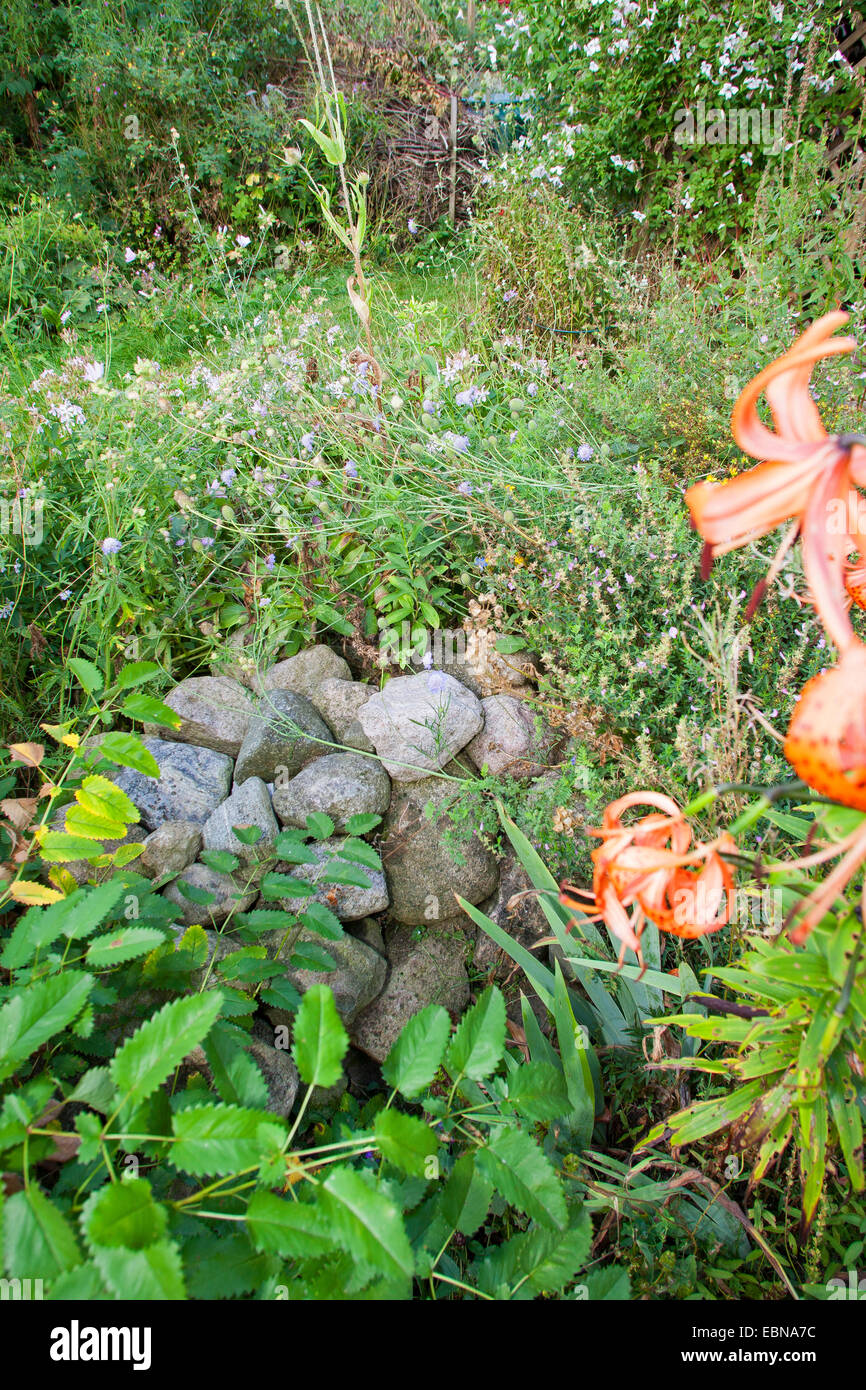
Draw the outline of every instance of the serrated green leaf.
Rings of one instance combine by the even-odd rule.
[[[342,1062],[349,1045],[349,1039],[335,1006],[332,992],[325,985],[317,984],[308,989],[304,995],[294,1023],[292,1053],[301,1078],[307,1085],[327,1087],[334,1085],[342,1074]]]
[[[452,1039],[445,1058],[445,1065],[452,1078],[465,1077],[478,1081],[490,1076],[502,1060],[505,1048],[506,1026],[506,1014],[504,998],[499,990],[492,986],[485,990],[463,1017]]]
[[[180,1301],[186,1297],[180,1253],[174,1241],[161,1239],[143,1249],[134,1251],[98,1247],[94,1254],[94,1263],[105,1282],[118,1298],[135,1302],[148,1301]]]
[[[318,1203],[305,1201],[288,1201],[268,1192],[256,1192],[252,1198],[247,1209],[246,1220],[252,1239],[258,1249],[290,1258],[318,1258],[330,1254],[338,1247],[332,1237],[326,1220]]]
[[[256,1111],[239,1106],[214,1103],[181,1110],[173,1116],[172,1123],[176,1141],[170,1148],[168,1159],[178,1169],[196,1175],[216,1176],[233,1173],[256,1166],[265,1150],[259,1132],[261,1126],[285,1138],[285,1127],[277,1117],[267,1111]]]
[[[438,1142],[430,1127],[420,1119],[392,1109],[379,1111],[374,1120],[374,1135],[384,1157],[391,1163],[410,1176],[429,1177],[429,1161],[437,1153]]]
[[[86,963],[91,969],[100,969],[126,962],[144,955],[165,942],[165,934],[155,928],[136,926],[118,928],[116,932],[94,939],[87,952]]]
[[[176,711],[156,698],[142,693],[136,693],[127,698],[122,707],[121,712],[128,718],[169,727],[176,730],[180,728],[182,722]]]
[[[3,1244],[5,1269],[11,1277],[47,1280],[73,1268],[81,1261],[81,1255],[73,1229],[65,1217],[33,1182],[26,1190],[14,1194],[5,1200],[2,1211]]]
[[[218,989],[200,995],[174,1000],[165,1005],[136,1031],[117,1051],[110,1064],[111,1075],[126,1105],[141,1102],[154,1092],[194,1047],[203,1042],[220,1011],[222,999]]]
[[[61,974],[44,977],[16,993],[0,1008],[0,1080],[8,1077],[37,1049],[72,1023],[85,1006],[95,982],[93,976],[71,969]]]
[[[472,1153],[462,1154],[455,1164],[443,1190],[441,1201],[442,1215],[451,1227],[467,1236],[474,1235],[486,1217],[494,1192],[493,1183],[477,1169]]]
[[[83,658],[71,657],[66,660],[65,664],[75,676],[78,682],[87,693],[92,695],[102,690],[104,684],[102,675],[93,663]]]
[[[155,1202],[149,1182],[142,1178],[129,1178],[115,1183],[110,1183],[88,1198],[81,1212],[81,1227],[91,1251],[96,1247],[142,1249],[161,1239],[166,1232],[167,1214],[165,1208]]]
[[[442,1062],[451,1027],[449,1016],[443,1006],[432,1004],[422,1009],[407,1022],[391,1049],[382,1067],[382,1075],[389,1085],[411,1099],[420,1094],[433,1080]]]
[[[563,1230],[568,1222],[563,1190],[553,1166],[529,1135],[517,1128],[496,1130],[487,1145],[476,1152],[476,1164],[505,1200],[546,1228]]]
[[[136,771],[143,775],[158,778],[160,774],[160,767],[153,755],[145,746],[140,738],[133,734],[116,731],[111,731],[102,738],[98,750],[101,756],[116,764]]]
[[[347,1167],[339,1166],[334,1168],[319,1189],[320,1201],[333,1237],[355,1261],[383,1274],[388,1278],[410,1282],[415,1264],[400,1212],[395,1205],[362,1178],[360,1174]]]

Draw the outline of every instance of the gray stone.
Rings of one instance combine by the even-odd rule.
[[[390,971],[384,990],[355,1020],[349,1031],[353,1044],[378,1062],[384,1061],[405,1024],[426,1005],[433,1003],[441,1004],[454,1016],[459,1015],[469,1003],[469,984],[465,963],[469,942],[460,929],[450,923],[446,930],[424,933],[422,939],[416,941],[410,929],[403,927],[388,933],[387,947]]]
[[[332,990],[337,1010],[347,1026],[358,1013],[376,998],[384,986],[387,969],[385,958],[358,938],[347,933],[335,941],[305,930],[294,942],[284,944],[278,958],[286,960],[306,942],[322,947],[334,960],[336,969],[320,971],[298,969],[286,964],[285,976],[302,994],[313,985],[325,984]],[[267,949],[272,957],[285,936],[285,932],[277,931],[261,935],[259,940]],[[267,1008],[267,1016],[275,1024],[290,1023],[291,1015],[278,1008]]]
[[[182,875],[163,890],[163,896],[170,902],[179,907],[183,926],[200,925],[207,927],[220,927],[234,913],[246,911],[253,906],[259,894],[258,884],[246,887],[230,875],[221,874],[199,863],[194,863],[183,871]],[[196,889],[214,894],[216,901],[209,905],[199,904],[184,897],[178,887],[179,882],[189,884]]]
[[[359,939],[383,956],[387,953],[381,923],[377,918],[367,917],[353,923],[350,928],[351,934]]]
[[[239,751],[235,769],[235,781],[240,784],[252,777],[259,777],[266,783],[274,782],[277,776],[283,784],[312,762],[332,750],[333,742],[331,731],[309,699],[302,695],[282,690],[273,690],[263,696]]]
[[[431,671],[416,675],[393,678],[362,707],[358,717],[364,731],[373,743],[387,771],[397,782],[414,782],[441,768],[480,731],[483,725],[483,713],[479,700],[454,678],[440,671]]]
[[[429,925],[452,918],[458,910],[455,893],[474,905],[493,894],[498,884],[498,861],[480,838],[481,823],[476,816],[457,820],[449,816],[449,807],[460,793],[451,782],[429,777],[406,788],[396,787],[383,827],[382,858],[391,899],[391,916],[406,925]]]
[[[229,756],[203,747],[146,737],[143,741],[160,767],[160,777],[155,779],[126,768],[116,768],[109,774],[112,781],[124,790],[138,808],[146,829],[154,830],[167,821],[187,821],[202,825],[220,802],[228,796],[231,786],[233,764]]]
[[[218,851],[226,850],[237,856],[243,864],[252,864],[267,856],[279,829],[272,807],[268,788],[261,779],[253,777],[236,786],[229,797],[213,812],[201,829],[205,849]],[[255,844],[244,844],[233,832],[235,827],[258,827],[263,833]]]
[[[390,801],[391,785],[387,773],[375,759],[358,753],[333,753],[317,759],[286,784],[275,788],[273,804],[275,812],[283,824],[304,828],[310,813],[325,813],[331,818],[337,831],[345,830],[347,821],[357,814],[384,814]]]
[[[384,910],[389,902],[384,872],[355,864],[370,883],[369,889],[347,884],[327,884],[327,867],[345,844],[345,837],[336,836],[328,840],[311,843],[309,847],[316,857],[316,864],[298,864],[280,863],[276,865],[277,871],[292,874],[302,881],[321,886],[313,898],[280,899],[280,905],[283,910],[296,914],[301,912],[313,901],[319,902],[330,908],[341,921],[353,921]],[[269,902],[262,906],[273,906]]]
[[[203,747],[232,757],[236,756],[246,733],[255,708],[251,695],[240,683],[227,677],[193,677],[180,683],[164,697],[164,702],[181,717],[181,725],[176,731],[163,726],[145,725],[145,733],[170,741],[176,741]]]
[[[324,681],[335,678],[345,680],[352,680],[349,665],[329,647],[322,643],[298,653],[294,656],[277,663],[266,672],[261,682],[261,687],[264,691],[277,690],[288,690],[312,699]]]
[[[243,1049],[254,1059],[262,1075],[268,1089],[268,1098],[265,1107],[268,1111],[284,1118],[288,1118],[297,1097],[299,1078],[296,1066],[290,1052],[286,1049],[278,1049],[258,1036],[252,1036]],[[194,1069],[202,1074],[212,1085],[213,1077],[204,1049],[199,1045],[192,1050],[184,1060],[184,1070]]]
[[[375,692],[368,684],[330,677],[321,683],[315,693],[314,704],[330,727],[339,743],[346,747],[374,753],[373,743],[364,732],[358,717],[360,710]]]
[[[466,752],[480,770],[486,765],[490,774],[497,775],[508,773],[517,778],[537,777],[542,774],[557,742],[557,737],[550,728],[527,703],[509,695],[494,695],[484,698],[481,702],[484,713],[484,727],[466,747]]]
[[[146,837],[142,857],[136,864],[140,871],[151,877],[158,878],[179,873],[195,861],[201,848],[202,838],[200,826],[190,821],[167,821]]]
[[[443,671],[454,678],[479,698],[484,694],[483,678],[484,666],[479,664],[472,644],[467,642],[467,633],[462,629],[445,629],[439,632],[434,633],[432,641],[432,655],[434,667]]]

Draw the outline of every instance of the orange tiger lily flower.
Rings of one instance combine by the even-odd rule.
[[[607,806],[600,829],[588,831],[604,841],[592,854],[594,869],[592,893],[562,884],[560,903],[583,912],[593,920],[603,920],[621,945],[618,963],[622,967],[627,949],[633,950],[645,970],[640,941],[648,919],[661,930],[690,940],[719,929],[729,920],[733,909],[733,873],[718,851],[737,849],[732,839],[725,834],[712,844],[692,844],[693,832],[673,799],[653,792],[630,793]],[[636,806],[651,806],[657,809],[628,826],[623,823],[623,813]],[[575,899],[586,898],[585,905]]]
[[[857,344],[852,336],[832,338],[832,334],[847,321],[848,315],[838,310],[819,319],[797,339],[791,348],[750,382],[735,404],[731,423],[733,436],[743,451],[762,461],[759,466],[723,484],[698,483],[685,494],[693,521],[706,543],[705,556],[710,559],[762,537],[792,517],[800,531],[804,569],[816,608],[833,642],[843,651],[856,639],[847,612],[851,602],[845,586],[845,574],[852,545],[848,527],[831,524],[849,504],[849,495],[866,482],[866,439],[858,435],[828,436],[808,388],[812,369],[821,358],[851,352]],[[757,402],[765,394],[777,429],[772,430],[759,419]]]
[[[835,668],[811,678],[801,693],[789,727],[785,744],[785,755],[800,777],[821,794],[857,810],[866,811],[866,646],[858,642],[844,652]]]

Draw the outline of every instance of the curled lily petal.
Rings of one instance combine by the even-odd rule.
[[[829,506],[859,496],[855,488],[866,483],[866,442],[859,436],[828,436],[809,390],[810,373],[819,359],[852,351],[856,345],[854,337],[831,337],[848,318],[842,311],[825,315],[805,331],[789,350],[755,377],[740,395],[732,415],[732,433],[743,450],[762,461],[759,466],[726,483],[696,485],[685,494],[693,521],[709,548],[703,568],[716,556],[759,538],[792,517],[802,536],[804,562],[816,607],[833,641],[843,650],[856,639],[847,614],[852,592],[845,590],[845,568],[848,556]],[[762,394],[766,394],[777,429],[771,430],[760,419],[756,407]]]
[[[720,852],[736,848],[728,836],[711,845],[698,843],[693,846],[692,830],[675,801],[656,793],[632,793],[610,804],[603,813],[601,827],[588,832],[603,841],[592,853],[594,870],[592,894],[577,892],[622,945],[618,962],[622,965],[626,949],[632,949],[643,966],[640,939],[647,920],[654,921],[660,930],[685,937],[696,937],[721,928],[730,918],[733,907],[733,875]],[[628,825],[621,820],[625,812],[639,806],[651,806],[656,809]],[[581,907],[569,885],[561,885],[560,902],[571,908]]]

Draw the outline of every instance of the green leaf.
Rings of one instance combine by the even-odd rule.
[[[300,831],[294,830],[284,830],[275,837],[274,844],[274,850],[281,860],[291,864],[319,864],[318,856],[305,842]]]
[[[410,1283],[414,1268],[413,1256],[400,1212],[391,1201],[365,1181],[361,1174],[345,1166],[335,1167],[319,1189],[320,1200],[333,1237],[355,1261],[366,1265],[388,1277]]]
[[[281,931],[285,933],[294,926],[296,919],[294,915],[277,909],[255,909],[249,912],[237,914],[234,920],[236,927],[256,934],[268,931]]]
[[[442,1215],[451,1227],[466,1236],[471,1236],[477,1231],[486,1217],[494,1191],[493,1183],[477,1169],[472,1153],[462,1154],[455,1164],[443,1190],[441,1200]]]
[[[558,960],[555,967],[554,1015],[561,1061],[566,1082],[571,1111],[569,1122],[574,1131],[577,1145],[582,1149],[591,1144],[596,1104],[594,1086],[588,1058],[589,1043],[582,1028],[576,1023]]]
[[[80,939],[98,926],[126,893],[127,887],[120,878],[116,878],[94,889],[79,889],[64,899],[44,908],[30,908],[18,922],[0,957],[0,962],[9,970],[15,969],[29,962],[37,952],[49,945],[62,933],[72,940]]]
[[[71,657],[66,660],[65,664],[74,674],[78,682],[87,693],[92,695],[100,691],[103,687],[103,678],[97,667],[91,662],[82,658]]]
[[[346,831],[353,836],[360,836],[368,833],[380,824],[382,817],[375,814],[358,813],[349,818],[345,824]]]
[[[566,1114],[570,1108],[568,1092],[565,1079],[561,1071],[545,1060],[525,1062],[508,1075],[507,1104],[515,1109],[518,1113],[535,1122],[554,1120]]]
[[[617,1265],[611,1265],[588,1273],[586,1277],[587,1295],[588,1301],[631,1301],[630,1277],[627,1270]]]
[[[392,1109],[378,1111],[374,1121],[374,1135],[385,1158],[408,1175],[423,1177],[429,1176],[429,1160],[437,1153],[438,1141],[431,1129],[420,1119]]]
[[[67,1098],[69,1102],[77,1102],[88,1105],[106,1115],[112,1107],[116,1094],[116,1090],[107,1067],[91,1067],[81,1076],[74,1089]]]
[[[329,972],[336,969],[336,963],[333,958],[324,948],[313,942],[307,941],[301,941],[293,951],[290,958],[290,964],[293,969],[315,972]]]
[[[262,827],[255,825],[249,825],[243,826],[239,825],[232,827],[232,832],[241,843],[247,845],[255,845],[261,840],[264,833]]]
[[[203,1045],[205,1054],[219,1096],[226,1103],[246,1106],[264,1111],[267,1107],[269,1095],[267,1083],[252,1055],[245,1050],[236,1026],[217,1021]]]
[[[329,940],[338,940],[344,936],[343,926],[338,917],[322,903],[313,902],[299,914],[299,920],[309,930],[315,932]]]
[[[105,735],[101,740],[98,751],[106,759],[120,766],[131,768],[141,774],[155,778],[160,777],[160,767],[153,755],[145,746],[141,739],[134,734],[112,731]]]
[[[334,1085],[342,1074],[342,1061],[349,1046],[349,1039],[335,1006],[332,992],[325,985],[317,984],[308,989],[304,995],[294,1023],[292,1053],[302,1079],[307,1085],[329,1087]]]
[[[391,1049],[382,1067],[383,1077],[389,1085],[411,1099],[420,1094],[433,1080],[442,1062],[451,1027],[448,1014],[442,1006],[431,1004],[422,1009],[407,1022]]]
[[[175,1167],[191,1174],[214,1176],[231,1174],[257,1166],[265,1148],[259,1134],[260,1126],[285,1136],[285,1126],[271,1112],[251,1110],[241,1106],[221,1104],[208,1104],[179,1111],[173,1117],[172,1123],[177,1142],[171,1145],[167,1157]]]
[[[142,1249],[161,1239],[165,1233],[167,1222],[167,1210],[155,1202],[150,1184],[143,1178],[129,1178],[115,1183],[110,1183],[91,1196],[85,1203],[81,1216],[81,1226],[90,1247],[119,1247],[135,1250]]]
[[[105,852],[98,838],[85,838],[80,835],[74,836],[61,831],[49,831],[43,837],[40,843],[40,855],[47,863],[66,863],[81,859],[92,862],[101,857]]]
[[[527,644],[525,638],[518,636],[510,636],[506,635],[501,637],[496,640],[495,645],[497,652],[504,654],[512,654],[526,649]]]
[[[118,929],[116,934],[111,933],[98,938],[92,942],[87,952],[86,963],[90,968],[97,969],[107,968],[142,956],[164,943],[166,934],[154,928],[130,926]]]
[[[252,1239],[258,1249],[290,1258],[318,1258],[331,1253],[337,1248],[322,1210],[317,1203],[305,1201],[288,1201],[268,1192],[256,1192],[247,1207],[246,1220]]]
[[[313,812],[306,819],[307,830],[318,840],[326,840],[334,834],[335,824],[331,817],[324,813],[317,813]]]
[[[156,698],[140,693],[135,693],[126,700],[120,711],[128,718],[144,722],[150,722],[177,730],[181,727],[181,718],[171,707]]]
[[[295,986],[286,978],[282,978],[275,981],[260,993],[261,1001],[290,1012],[294,1012],[300,1005],[302,996]]]
[[[378,853],[368,844],[362,840],[350,837],[345,840],[340,847],[339,854],[340,859],[357,863],[377,871],[381,869],[381,859]]]
[[[0,1010],[0,1080],[10,1076],[24,1060],[45,1043],[72,1023],[85,1006],[95,982],[93,976],[74,970],[68,970],[61,974],[48,976],[32,983],[12,996]]]
[[[504,1054],[506,1031],[506,1013],[503,995],[494,985],[482,993],[460,1022],[446,1054],[445,1065],[453,1079],[465,1076],[477,1081],[490,1076],[499,1064]]]
[[[25,1191],[19,1192],[6,1199],[2,1209],[4,1262],[5,1268],[10,1277],[46,1280],[71,1269],[80,1262],[81,1256],[74,1232],[64,1216],[33,1182]]]
[[[99,1272],[94,1263],[88,1262],[76,1266],[71,1270],[58,1276],[52,1283],[47,1295],[47,1301],[81,1302],[110,1301],[114,1297],[106,1287]]]
[[[364,889],[369,889],[371,885],[369,878],[357,868],[351,864],[335,859],[327,863],[318,881],[321,884],[334,884],[355,886]]]
[[[219,990],[212,990],[200,995],[177,999],[166,1004],[134,1033],[116,1052],[110,1064],[112,1077],[127,1105],[137,1104],[152,1094],[183,1060],[192,1049],[203,1041],[219,1014],[222,1000]]]
[[[275,1262],[272,1257],[255,1250],[247,1234],[238,1230],[225,1231],[225,1223],[219,1223],[220,1228],[216,1234],[205,1234],[184,1240],[184,1264],[187,1276],[188,1295],[190,1299],[208,1301],[236,1298],[247,1293],[262,1296],[261,1291],[273,1273]]]
[[[546,1228],[563,1230],[567,1223],[567,1211],[562,1187],[553,1166],[529,1135],[515,1127],[495,1132],[487,1145],[476,1152],[476,1164],[505,1200]]]
[[[238,869],[240,862],[239,858],[230,852],[223,850],[203,850],[199,857],[205,865],[220,874],[229,874]]]
[[[561,1293],[583,1267],[589,1258],[591,1241],[591,1226],[586,1213],[582,1213],[570,1230],[560,1233],[537,1228],[512,1237],[480,1260],[471,1271],[476,1276],[479,1289],[499,1297],[522,1300],[532,1299],[542,1294]]]
[[[131,1251],[119,1248],[97,1248],[94,1254],[94,1262],[106,1283],[118,1298],[134,1302],[149,1301],[173,1301],[184,1300],[186,1296],[180,1255],[175,1242],[163,1239],[140,1250]]]
[[[149,680],[160,672],[160,668],[156,663],[148,662],[134,662],[124,667],[117,676],[115,686],[118,691],[124,691]]]

